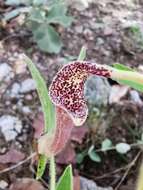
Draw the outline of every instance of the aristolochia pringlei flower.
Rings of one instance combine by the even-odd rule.
[[[133,81],[137,81],[138,83],[143,84],[143,77],[140,73],[132,74],[135,72],[129,71],[119,70],[109,66],[103,65],[99,65],[95,63],[79,61],[75,61],[66,65],[58,72],[53,81],[49,89],[49,93],[51,100],[56,106],[56,127],[55,131],[52,135],[48,136],[48,134],[40,138],[39,143],[40,149],[39,147],[40,152],[45,154],[48,156],[52,154],[55,155],[61,151],[70,137],[71,131],[74,125],[79,126],[83,124],[87,118],[88,113],[88,109],[84,97],[84,86],[85,82],[90,75],[96,75],[117,80],[125,79]],[[46,150],[41,148],[47,146]],[[47,145],[43,146],[43,143]]]

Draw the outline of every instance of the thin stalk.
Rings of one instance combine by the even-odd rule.
[[[56,171],[55,164],[55,160],[54,156],[51,156],[50,161],[50,190],[56,190]]]
[[[137,183],[137,187],[136,190],[143,190],[143,164],[141,164],[139,175]]]
[[[135,82],[139,84],[143,84],[143,74],[138,73],[136,72],[128,71],[124,71],[115,69],[111,69],[111,78],[115,80],[127,80]]]

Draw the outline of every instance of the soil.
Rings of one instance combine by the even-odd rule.
[[[62,65],[76,58],[82,46],[86,44],[87,50],[86,60],[96,61],[97,63],[110,65],[116,63],[121,63],[136,69],[142,69],[143,57],[143,46],[137,36],[132,33],[131,28],[137,23],[143,34],[143,26],[142,21],[143,17],[142,6],[142,2],[137,2],[133,5],[126,1],[120,1],[116,2],[112,1],[101,0],[90,5],[88,9],[81,11],[71,8],[69,13],[75,18],[72,25],[66,29],[58,26],[57,30],[59,31],[63,43],[63,47],[61,51],[58,55],[44,53],[39,50],[33,41],[31,34],[25,27],[17,26],[17,17],[6,25],[1,27],[0,42],[0,64],[5,63],[13,69],[11,78],[4,81],[0,89],[0,117],[4,115],[10,115],[19,118],[23,126],[21,131],[14,140],[7,142],[0,132],[0,150],[1,154],[5,154],[9,149],[14,148],[24,153],[27,158],[35,149],[35,143],[33,123],[41,111],[40,103],[36,91],[34,90],[22,93],[17,97],[11,97],[10,95],[13,84],[21,82],[31,77],[28,70],[24,67],[17,68],[17,63],[21,63],[21,55],[24,51],[34,61],[46,80],[49,86],[54,76]],[[136,143],[141,137],[143,129],[143,106],[130,99],[130,88],[124,97],[118,102],[98,108],[101,113],[97,116],[93,111],[94,105],[90,110],[91,114],[88,119],[85,125],[89,127],[82,143],[70,142],[77,154],[89,149],[92,144],[96,149],[100,149],[100,145],[105,138],[111,139],[114,144],[121,142],[132,144]],[[114,150],[106,152],[99,152],[102,161],[99,164],[93,161],[86,155],[83,162],[79,164],[76,162],[73,163],[73,170],[75,175],[80,175],[93,180],[99,185],[103,187],[111,186],[115,189],[124,190],[135,189],[135,180],[137,179],[138,171],[142,157],[142,147],[136,145],[128,154],[121,155]],[[10,185],[16,178],[31,177],[35,176],[34,171],[36,167],[36,159],[31,160],[11,171],[0,174],[0,180],[5,180]],[[8,167],[10,167],[15,163],[0,163],[0,171]],[[62,172],[66,164],[58,164],[58,175]],[[48,170],[48,166],[43,179],[48,183],[49,178],[46,174]],[[30,112],[23,111],[21,107],[29,107]],[[109,81],[111,86],[118,85],[112,81]],[[139,97],[143,102],[143,96],[140,92]],[[125,180],[123,177],[126,172]],[[130,170],[126,173],[128,169]]]

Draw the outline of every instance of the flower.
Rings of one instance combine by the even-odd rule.
[[[85,62],[75,61],[63,67],[57,74],[53,80],[53,81],[50,87],[49,94],[53,103],[57,106],[61,107],[63,109],[69,114],[73,121],[76,126],[79,126],[83,124],[87,118],[88,110],[84,97],[84,84],[86,80],[90,74],[102,76],[106,77],[110,77],[111,75],[111,70],[106,66],[99,65],[95,63]]]
[[[70,137],[71,132],[74,126],[78,126],[82,125],[85,121],[87,117],[88,113],[88,109],[84,97],[84,85],[86,80],[90,74],[97,75],[105,77],[110,77],[112,72],[109,68],[110,67],[99,65],[95,63],[86,62],[77,61],[70,63],[62,68],[57,74],[53,80],[50,86],[49,91],[49,95],[52,101],[56,107],[56,128],[52,134],[46,134],[40,137],[38,144],[38,149],[40,154],[44,154],[49,157],[57,154],[63,149]]]

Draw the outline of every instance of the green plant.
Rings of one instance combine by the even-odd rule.
[[[98,163],[102,161],[102,160],[100,156],[101,151],[103,153],[107,153],[109,151],[115,151],[119,154],[127,154],[131,149],[141,147],[139,146],[143,145],[143,139],[141,136],[141,139],[137,140],[138,141],[132,144],[129,144],[124,142],[120,142],[114,145],[113,144],[111,140],[107,138],[102,141],[101,143],[101,147],[98,149],[95,148],[94,145],[92,145],[87,149],[82,152],[77,154],[77,163],[82,163],[85,157],[85,156],[89,156],[89,158],[93,161]]]
[[[43,109],[45,122],[45,134],[40,137],[38,144],[38,151],[41,156],[38,166],[37,179],[41,177],[44,171],[47,159],[51,160],[50,161],[50,171],[51,181],[50,190],[73,190],[71,166],[68,166],[60,180],[56,185],[55,177],[56,173],[54,157],[57,154],[62,150],[68,140],[70,136],[71,131],[74,125],[77,126],[82,125],[85,121],[87,117],[88,111],[84,97],[83,91],[84,89],[84,83],[87,78],[89,74],[93,74],[106,77],[118,81],[122,83],[143,91],[143,75],[126,67],[122,65],[117,64],[112,67],[105,65],[99,65],[95,63],[86,62],[82,61],[85,57],[86,52],[84,47],[81,52],[78,60],[67,65],[62,68],[58,73],[54,79],[49,89],[49,94],[46,85],[38,70],[37,69],[30,59],[24,56],[24,60],[28,65],[32,75],[37,85],[37,89]],[[105,151],[113,149],[121,153],[125,153],[130,150],[130,145],[124,143],[120,143],[113,147],[110,139],[106,139],[102,143],[100,151]],[[100,162],[101,158],[97,154],[97,149],[95,152],[93,145],[88,151],[88,155],[95,161]],[[141,143],[142,145],[142,138]]]
[[[143,48],[143,33],[138,25],[134,25],[129,28],[129,29],[135,40],[140,46],[141,47]]]
[[[14,9],[4,15],[4,20],[7,21],[23,13],[26,17],[25,22],[26,20],[27,26],[32,32],[33,36],[33,37],[36,42],[37,43],[39,48],[43,51],[51,53],[57,53],[61,50],[62,44],[60,37],[56,30],[57,29],[53,26],[56,24],[61,25],[64,27],[69,27],[73,19],[69,16],[67,16],[67,8],[64,2],[65,1],[59,0],[48,1],[44,0],[29,0],[25,1],[19,0],[7,0],[6,3],[8,5],[14,6]]]

